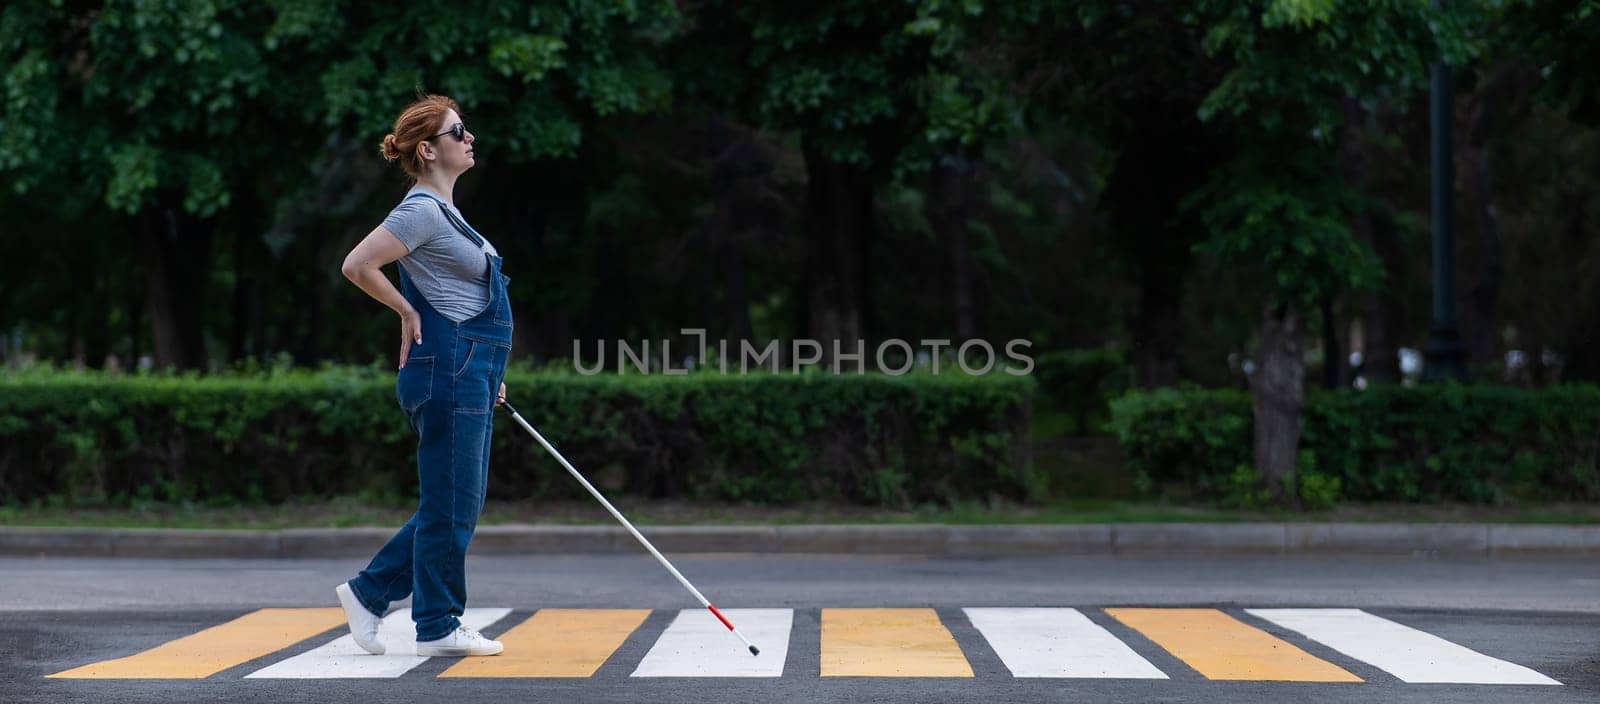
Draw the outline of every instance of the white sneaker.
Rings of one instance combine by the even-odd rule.
[[[499,654],[503,651],[503,645],[498,641],[488,639],[470,627],[461,625],[452,633],[440,639],[429,641],[418,641],[417,646],[417,656],[483,656]]]
[[[335,590],[347,619],[347,624],[356,643],[364,650],[375,655],[384,654],[386,649],[377,636],[382,617],[374,615],[360,603],[347,583],[341,583]]]

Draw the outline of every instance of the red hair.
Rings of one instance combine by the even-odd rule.
[[[384,158],[391,162],[398,161],[406,173],[414,179],[420,178],[425,168],[424,161],[417,151],[417,146],[439,132],[446,112],[453,110],[459,115],[461,111],[454,100],[446,96],[429,94],[419,97],[416,101],[405,107],[395,121],[392,132],[384,137],[380,149]]]

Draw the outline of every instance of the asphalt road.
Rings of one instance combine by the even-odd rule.
[[[294,658],[336,648],[344,627],[313,626],[314,634],[198,679],[49,679],[163,647],[211,629],[281,608],[306,613],[333,606],[332,587],[361,567],[360,560],[172,560],[0,559],[0,702],[339,701],[434,702],[443,697],[465,701],[664,702],[777,701],[1138,702],[1600,702],[1600,565],[1591,560],[1448,560],[1335,557],[1076,558],[968,560],[879,557],[678,555],[673,560],[720,608],[775,610],[788,628],[780,677],[641,676],[679,633],[679,611],[698,605],[647,556],[473,557],[469,563],[470,607],[507,609],[483,631],[498,638],[546,609],[635,609],[639,619],[604,655],[591,676],[550,679],[439,678],[459,661],[437,657],[382,679],[262,679],[245,677]],[[1249,609],[1331,609],[1404,630],[1561,685],[1417,683],[1384,662],[1356,657],[1329,638],[1312,638]],[[982,630],[968,607],[1052,607],[1075,610],[1089,627],[1152,668],[1161,678],[1018,677],[1004,634]],[[877,657],[839,646],[860,637],[842,629],[825,636],[824,620],[854,615],[862,607],[905,609],[897,614],[928,614],[931,627],[954,642],[946,665],[966,666],[970,676],[831,676]],[[1182,629],[1167,628],[1174,618],[1197,615],[1264,639],[1275,652],[1297,651],[1360,682],[1226,681],[1213,678],[1214,657],[1185,651]],[[925,656],[928,644],[877,644],[890,657]],[[703,666],[731,666],[738,657],[738,642],[722,634],[731,655],[701,658]],[[1154,622],[1141,624],[1119,609],[1151,606]],[[405,623],[405,603],[388,620]],[[770,642],[760,643],[768,654],[782,650]]]

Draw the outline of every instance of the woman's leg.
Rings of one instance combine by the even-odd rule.
[[[413,587],[413,546],[418,514],[414,514],[377,553],[366,568],[354,579],[350,581],[351,590],[362,604],[374,614],[382,616],[392,602],[401,600],[411,595]]]
[[[375,614],[382,616],[391,603],[411,596],[413,589],[414,540],[421,512],[417,511],[374,557],[365,570],[349,583],[352,593],[365,608]],[[413,352],[410,363],[397,372],[396,383],[397,400],[419,442],[417,456],[419,476],[428,459],[428,442],[434,433],[425,431],[425,415],[430,406],[438,405],[429,402],[439,376],[434,354],[422,355]]]
[[[489,414],[493,398],[486,393],[494,356],[474,347],[475,343],[463,338],[457,346],[454,363],[444,368],[459,370],[445,382],[452,391],[443,400],[436,395],[425,418],[421,458],[421,504],[418,512],[413,561],[414,576],[413,609],[418,641],[437,640],[456,629],[466,604],[465,556],[484,500],[486,459],[484,436],[493,419]]]
[[[411,595],[413,587],[414,540],[420,509],[397,532],[377,553],[367,567],[349,583],[355,596],[370,612],[382,616],[392,602],[401,600]],[[407,412],[408,421],[419,437],[417,460],[420,474],[424,458],[424,444],[427,438],[422,432],[423,408],[428,405],[425,401],[422,406]],[[431,384],[431,363],[422,377],[402,381],[413,384]],[[402,389],[402,395],[418,393],[418,389]]]

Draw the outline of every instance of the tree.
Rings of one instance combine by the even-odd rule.
[[[0,164],[11,177],[16,193],[52,197],[81,188],[102,201],[62,220],[103,227],[97,238],[128,238],[137,244],[130,248],[143,269],[143,286],[157,364],[196,367],[205,363],[200,306],[209,287],[218,213],[248,189],[238,188],[254,166],[266,162],[289,138],[274,140],[249,128],[271,101],[272,72],[253,31],[269,19],[261,6],[202,1],[186,2],[108,3],[97,8],[35,3],[8,6],[0,25],[11,70],[3,119],[18,126],[0,144]],[[116,215],[116,219],[91,217],[101,207]]]
[[[282,9],[275,36],[281,45],[297,47],[317,69],[310,82],[324,98],[319,114],[328,129],[351,136],[360,144],[376,145],[398,112],[420,90],[450,95],[461,104],[466,120],[480,139],[476,150],[479,166],[458,184],[458,201],[507,258],[512,270],[511,302],[521,314],[516,347],[551,355],[558,353],[596,280],[583,261],[592,244],[587,239],[591,200],[612,185],[603,148],[595,142],[611,121],[666,111],[672,106],[673,80],[661,50],[682,31],[682,17],[675,3],[664,0],[624,3],[581,2],[531,5],[510,0],[481,0],[443,12],[420,12],[404,4],[360,3],[350,6],[336,0],[278,0]],[[347,245],[371,224],[340,233]],[[336,271],[336,261],[318,262],[319,270]],[[360,295],[334,280],[346,297]],[[385,191],[379,197],[392,204],[395,194]]]
[[[804,224],[809,245],[804,264],[805,331],[824,345],[826,359],[832,360],[831,342],[848,352],[872,332],[874,304],[870,299],[877,238],[876,197],[900,169],[919,169],[933,163],[934,144],[959,143],[1006,120],[980,87],[963,83],[961,28],[984,8],[978,3],[889,3],[854,0],[828,4],[711,1],[696,8],[693,30],[678,58],[686,94],[760,129],[796,132],[808,175]]]
[[[1382,271],[1369,248],[1349,231],[1347,214],[1355,194],[1337,169],[1337,147],[1347,99],[1366,100],[1418,90],[1435,59],[1460,64],[1474,48],[1468,30],[1475,8],[1443,13],[1418,3],[1325,3],[1290,0],[1244,3],[1204,1],[1194,3],[1195,19],[1205,27],[1204,50],[1226,61],[1229,69],[1201,106],[1201,118],[1236,131],[1240,149],[1189,202],[1205,219],[1211,234],[1201,248],[1238,272],[1238,282],[1261,295],[1261,316],[1257,331],[1257,369],[1250,380],[1255,424],[1255,463],[1272,493],[1282,499],[1294,485],[1304,388],[1303,344],[1307,317],[1328,294],[1375,285]]]
[[[423,13],[401,6],[321,0],[111,2],[83,4],[22,3],[0,10],[0,52],[9,67],[0,118],[15,126],[0,136],[0,167],[13,187],[11,198],[91,195],[86,208],[62,214],[61,222],[91,238],[124,237],[139,265],[158,366],[200,367],[207,362],[206,337],[229,337],[237,353],[258,326],[238,317],[264,308],[240,287],[271,285],[288,304],[279,340],[295,340],[303,362],[326,353],[320,343],[349,318],[331,304],[340,249],[371,227],[365,214],[358,233],[351,219],[369,203],[378,183],[356,163],[377,160],[371,151],[399,108],[422,90],[450,93],[470,111],[481,110],[481,130],[504,138],[478,151],[483,162],[517,165],[578,155],[586,127],[610,116],[663,109],[672,83],[654,62],[653,48],[674,35],[678,14],[672,2],[535,6],[501,0],[446,12]],[[204,305],[223,279],[235,283],[234,330],[225,336],[226,307]],[[512,251],[532,246],[510,237]]]
[[[1529,241],[1508,243],[1512,264],[1522,263],[1523,276],[1506,277],[1525,316],[1521,347],[1535,354],[1535,369],[1556,367],[1549,376],[1595,381],[1600,379],[1600,293],[1593,273],[1600,258],[1593,231],[1600,226],[1600,202],[1596,201],[1595,159],[1600,150],[1595,128],[1600,127],[1600,73],[1595,70],[1593,57],[1600,53],[1600,1],[1582,0],[1572,3],[1515,2],[1508,7],[1496,36],[1498,54],[1514,66],[1540,99],[1532,111],[1512,117],[1525,119],[1517,149],[1505,160],[1515,174],[1502,180],[1518,194],[1503,200],[1528,208],[1512,217],[1532,225]],[[1546,349],[1559,353],[1556,365],[1540,363]]]

